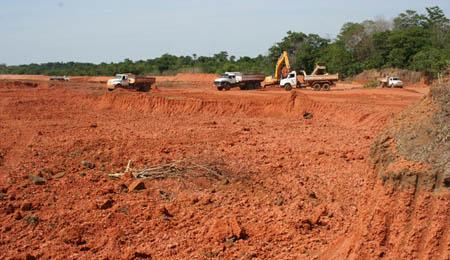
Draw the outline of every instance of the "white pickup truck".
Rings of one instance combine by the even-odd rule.
[[[394,87],[401,88],[402,88],[404,84],[398,77],[387,77],[379,79],[380,85],[381,87],[396,88]]]

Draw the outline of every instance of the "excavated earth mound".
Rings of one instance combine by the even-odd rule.
[[[351,237],[342,241],[334,248],[335,252],[329,252],[335,257],[342,257],[354,259],[369,258],[410,259],[450,259],[450,89],[449,85],[439,85],[431,88],[430,94],[417,105],[408,109],[401,114],[375,142],[372,147],[371,156],[375,171],[373,187],[370,192],[371,196],[360,207],[362,211]]]

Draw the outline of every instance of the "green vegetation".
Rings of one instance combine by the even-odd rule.
[[[310,73],[317,62],[325,62],[330,72],[338,72],[344,77],[352,76],[369,69],[396,68],[422,71],[432,79],[449,66],[450,54],[450,21],[438,6],[426,8],[426,14],[420,14],[412,10],[407,10],[396,17],[391,21],[381,19],[364,21],[360,23],[345,23],[335,40],[325,39],[316,34],[305,34],[301,32],[288,32],[287,36],[270,48],[267,55],[260,55],[254,58],[230,56],[227,52],[221,52],[210,57],[193,55],[189,56],[177,56],[166,54],[154,59],[134,61],[127,59],[118,63],[103,63],[99,64],[68,62],[64,63],[56,63],[34,64],[15,66],[0,65],[0,74],[33,74],[56,75],[84,75],[88,76],[105,75],[111,75],[121,72],[129,72],[140,75],[146,74],[161,75],[174,74],[180,72],[222,73],[226,71],[241,71],[247,73],[256,73],[271,74],[275,63],[283,50],[288,51],[292,63],[292,67],[297,70],[303,69]]]

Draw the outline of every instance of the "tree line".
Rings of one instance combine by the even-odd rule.
[[[412,10],[406,10],[390,21],[382,18],[364,21],[360,23],[349,22],[343,25],[338,36],[334,40],[323,38],[316,34],[309,34],[289,31],[283,39],[271,47],[266,55],[260,55],[256,57],[241,57],[237,58],[224,51],[210,57],[193,55],[189,56],[176,56],[168,54],[152,59],[133,61],[129,59],[115,63],[102,63],[98,64],[74,62],[58,62],[12,66],[0,65],[0,74],[31,74],[54,75],[80,75],[84,76],[113,75],[117,73],[129,72],[138,75],[167,75],[184,72],[221,73],[228,71],[240,71],[246,73],[260,73],[268,75],[273,73],[274,65],[283,50],[288,52],[293,68],[297,70],[303,69],[310,73],[316,63],[321,62],[326,64],[330,72],[339,73],[344,77],[352,76],[368,69],[397,68],[414,70],[423,72],[430,77],[436,77],[438,73],[448,68],[450,57],[450,21],[439,6],[426,8],[426,12],[422,14]]]

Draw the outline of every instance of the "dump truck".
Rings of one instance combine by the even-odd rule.
[[[226,72],[214,81],[214,85],[216,86],[219,91],[225,90],[229,90],[234,87],[238,87],[242,90],[246,90],[257,89],[261,87],[261,82],[263,82],[265,77],[264,75],[260,75],[256,74],[252,75],[246,75],[239,72]]]
[[[379,83],[380,87],[397,88],[402,88],[404,84],[403,83],[399,78],[400,77],[383,77],[385,78],[381,78],[378,80],[380,84]]]
[[[66,76],[52,76],[51,78],[50,76],[50,81],[70,81],[70,78]]]
[[[288,92],[294,88],[302,88],[311,87],[313,90],[318,91],[322,90],[325,91],[329,91],[336,83],[339,79],[339,74],[328,74],[326,71],[326,67],[322,64],[316,64],[316,67],[311,75],[307,75],[303,69],[298,75],[296,71],[293,71],[288,74],[286,78],[282,78],[280,81],[280,86],[285,88]]]
[[[107,81],[107,87],[109,91],[112,91],[118,88],[131,89],[133,89],[142,92],[148,92],[151,88],[152,85],[156,82],[156,78],[147,76],[137,76],[127,73],[129,74],[117,74],[114,78]]]

